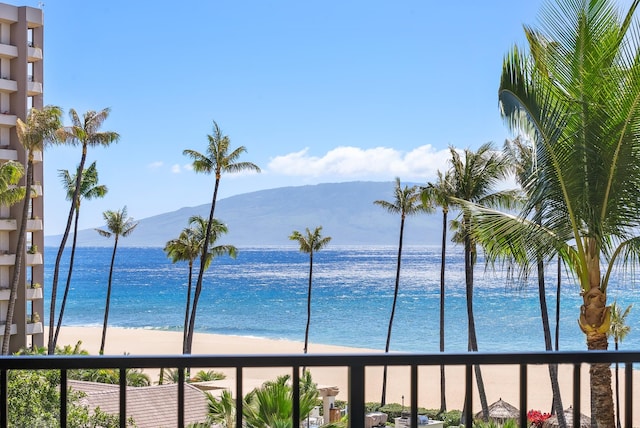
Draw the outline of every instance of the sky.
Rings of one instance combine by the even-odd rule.
[[[488,141],[500,147],[510,135],[499,114],[497,92],[503,57],[514,44],[524,45],[523,25],[537,25],[542,0],[494,0],[483,2],[446,2],[422,0],[294,0],[186,0],[179,2],[112,0],[104,1],[48,0],[8,3],[44,9],[44,103],[62,107],[67,125],[69,108],[80,113],[108,108],[112,111],[100,130],[118,132],[121,140],[107,148],[90,148],[87,165],[96,160],[100,182],[110,189],[103,199],[82,202],[80,229],[103,226],[102,212],[127,207],[129,216],[138,219],[211,202],[214,176],[194,173],[183,150],[190,149],[205,153],[214,120],[230,139],[232,148],[243,146],[247,149],[240,159],[260,166],[262,173],[225,174],[220,183],[219,198],[275,187],[362,180],[426,183],[435,179],[436,170],[446,170],[450,147],[475,149]],[[55,235],[63,232],[70,207],[58,176],[59,170],[75,171],[81,156],[80,147],[49,146],[44,152],[45,235]]]

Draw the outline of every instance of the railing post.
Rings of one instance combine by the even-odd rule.
[[[184,428],[185,404],[185,392],[184,388],[185,380],[185,375],[186,367],[178,367],[178,395],[177,424],[178,428]]]
[[[520,364],[520,423],[519,427],[524,427],[528,426],[527,409],[528,408],[527,401],[528,372],[528,368],[526,364]]]
[[[349,394],[349,398],[348,402],[349,408],[349,414],[348,416],[350,428],[364,428],[365,402],[365,366],[361,364],[349,366],[348,380]]]
[[[633,393],[633,363],[629,361],[625,361],[625,401],[624,399],[625,406],[625,427],[630,428],[632,427]]]
[[[411,428],[418,428],[418,367],[414,363],[411,367],[410,394],[411,392]]]
[[[6,369],[2,369],[0,372],[0,401],[3,403],[0,407],[0,428],[7,428],[8,424],[8,395],[7,391],[8,385],[8,378]]]
[[[236,367],[236,427],[242,427],[243,417],[243,372],[242,367]]]
[[[67,427],[67,405],[68,401],[67,390],[67,369],[60,369],[60,413],[59,418],[61,427]]]
[[[465,369],[465,402],[464,406],[466,410],[465,419],[464,424],[466,428],[471,428],[473,425],[473,408],[472,410],[473,379],[472,370],[473,366],[470,364],[466,364]]]
[[[119,394],[119,419],[120,427],[126,427],[127,418],[126,411],[126,390],[127,386],[126,369],[122,367],[119,371],[119,385],[120,389]]]
[[[300,366],[293,366],[292,381],[293,409],[292,407],[293,428],[299,428],[300,424]]]
[[[581,379],[580,381],[581,373],[581,364],[574,364],[573,377],[573,428],[580,428],[581,411],[580,404],[581,397],[580,396],[580,387]]]

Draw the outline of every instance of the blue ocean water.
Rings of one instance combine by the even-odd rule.
[[[237,259],[222,257],[215,259],[205,276],[195,328],[202,332],[304,341],[309,257],[294,248],[240,248]],[[398,249],[391,247],[342,247],[324,250],[314,255],[314,263],[310,341],[318,343],[384,349],[393,296]],[[109,321],[110,326],[182,331],[188,271],[187,263],[172,264],[161,248],[122,248],[117,249]],[[545,350],[535,277],[525,284],[509,281],[506,269],[486,269],[481,260],[475,270],[474,308],[479,350],[488,352]],[[411,247],[403,249],[400,289],[391,340],[391,350],[405,352],[439,352],[440,248]],[[77,248],[71,287],[63,324],[77,326],[102,326],[105,300],[112,248]],[[451,247],[447,260],[445,301],[446,351],[463,352],[467,349],[467,327],[463,260],[461,247]],[[585,350],[584,337],[577,324],[581,299],[576,281],[564,272],[562,280],[560,320],[560,350]],[[639,300],[640,288],[628,275],[616,277],[609,287],[609,301],[616,299],[623,308]],[[632,331],[620,345],[621,349],[640,349],[640,306],[635,306],[627,319]],[[552,265],[547,272],[547,299],[553,331],[556,301],[555,288],[557,267]],[[46,248],[45,290],[50,292],[56,248]],[[68,265],[62,264],[58,296],[62,295]],[[45,305],[48,310],[50,300],[48,295]]]

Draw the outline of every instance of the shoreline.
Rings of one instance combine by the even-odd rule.
[[[112,327],[108,329],[104,355],[181,355],[182,332],[148,329]],[[245,354],[249,355],[272,354],[303,354],[303,341],[201,333],[195,333],[193,345],[193,354]],[[519,366],[515,365],[481,367],[488,403],[502,399],[518,407],[519,403]],[[548,413],[551,408],[551,390],[548,371],[546,366],[528,366],[527,411],[533,409]],[[440,372],[438,366],[419,367],[418,376],[418,400],[419,406],[431,409],[440,407]],[[75,345],[78,340],[82,341],[81,348],[93,355],[98,355],[102,327],[70,327],[62,326],[58,342],[59,346]],[[387,390],[387,403],[410,402],[410,367],[389,367]],[[347,368],[311,367],[313,380],[320,386],[335,386],[339,388],[338,400],[347,400],[348,384]],[[464,398],[464,366],[447,366],[446,371],[446,400],[448,409],[462,409]],[[248,368],[243,371],[244,393],[291,370],[279,368]],[[380,400],[381,389],[382,367],[368,367],[365,373],[365,402],[375,402]],[[309,343],[309,354],[340,354],[383,353],[379,350]],[[573,365],[560,365],[559,370],[559,380],[564,408],[568,408],[573,400]],[[581,367],[581,387],[580,392],[582,412],[588,414],[590,409],[589,370],[588,364]],[[480,412],[480,403],[474,381],[473,412]],[[640,391],[640,373],[634,371],[634,391]],[[640,426],[640,412],[636,411],[633,418],[633,426]],[[146,371],[153,383],[157,382],[157,371]],[[230,379],[235,375],[232,371],[221,369]],[[624,391],[624,376],[621,376],[621,391]],[[624,413],[624,401],[620,409]]]

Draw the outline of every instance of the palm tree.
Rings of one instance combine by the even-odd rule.
[[[230,140],[228,136],[222,134],[222,132],[215,121],[213,121],[213,135],[208,135],[208,146],[205,154],[189,149],[184,150],[183,154],[191,158],[193,161],[192,165],[195,172],[201,172],[207,174],[215,174],[215,182],[208,222],[201,254],[199,270],[196,285],[195,296],[199,296],[202,286],[202,282],[207,260],[211,235],[218,190],[221,177],[223,173],[230,173],[246,171],[251,171],[260,172],[260,168],[255,164],[248,162],[237,162],[239,156],[247,150],[243,145],[230,151]],[[188,351],[190,354],[193,332],[193,328],[195,321],[195,312],[192,310],[188,335]]]
[[[24,174],[24,169],[23,165],[15,161],[8,161],[0,164],[0,206],[10,206],[24,199],[25,193],[25,188],[17,185]]]
[[[309,274],[307,300],[307,319],[305,331],[304,352],[306,355],[308,348],[308,342],[311,313],[311,298],[312,286],[313,258],[314,252],[318,252],[329,244],[331,237],[322,237],[321,233],[322,229],[322,226],[317,226],[312,233],[307,227],[304,235],[298,231],[294,231],[289,237],[290,240],[297,241],[299,243],[300,251],[309,255]]]
[[[608,334],[614,338],[615,350],[618,351],[618,345],[627,335],[631,330],[630,326],[626,324],[626,319],[633,305],[629,305],[623,312],[615,300],[611,306],[611,322]],[[615,378],[616,400],[616,417],[617,427],[621,428],[620,411],[619,373],[619,365],[616,361],[615,368]]]
[[[4,332],[2,348],[2,355],[7,355],[9,350],[10,336],[10,329],[13,319],[16,298],[21,275],[22,265],[25,254],[26,230],[32,194],[34,152],[43,150],[46,143],[56,142],[55,131],[61,127],[61,108],[54,106],[47,106],[42,109],[31,109],[25,122],[18,118],[16,125],[16,130],[18,138],[26,152],[27,163],[25,171],[26,179],[24,194],[24,200],[16,249],[16,258],[12,278],[10,295]]]
[[[219,399],[214,397],[211,393],[207,393],[208,407],[208,421],[213,424],[217,424],[225,428],[231,428],[235,427],[236,414],[235,413],[235,401],[231,393],[228,389],[224,389]]]
[[[509,160],[499,152],[495,151],[491,143],[485,143],[474,152],[466,148],[462,155],[454,148],[450,147],[451,159],[450,180],[456,205],[461,201],[468,201],[484,206],[500,206],[512,209],[516,201],[516,193],[512,191],[494,191],[497,183],[504,179],[509,171]],[[471,217],[467,212],[463,212],[461,217],[453,223],[457,229],[454,235],[454,242],[463,243],[464,248],[466,299],[468,323],[468,350],[472,352],[478,352],[473,305],[474,279],[474,268],[477,257],[477,245],[472,236],[473,225]],[[488,405],[480,367],[476,364],[474,367],[484,419],[488,418]],[[464,411],[471,412],[471,409],[464,409]]]
[[[400,214],[400,228],[397,261],[396,275],[395,279],[394,294],[385,347],[385,353],[389,353],[392,329],[399,290],[399,286],[404,229],[406,216],[424,212],[430,208],[421,203],[421,195],[418,186],[406,186],[402,189],[400,179],[396,177],[394,191],[394,201],[377,200],[373,202],[393,214]],[[384,367],[382,386],[381,406],[384,406],[386,402],[386,390],[387,366]]]
[[[106,222],[106,230],[102,229],[95,229],[100,235],[109,238],[114,235],[114,246],[111,259],[106,299],[106,303],[101,342],[99,354],[103,356],[105,344],[112,285],[113,270],[119,237],[127,237],[132,233],[138,224],[131,217],[127,217],[126,205],[123,209],[116,211],[109,210],[104,212],[103,217]]]
[[[442,222],[441,257],[440,282],[439,323],[439,339],[440,353],[445,351],[445,276],[446,258],[447,224],[447,219],[450,206],[449,197],[453,196],[453,190],[451,184],[450,172],[443,173],[438,170],[436,183],[429,183],[423,188],[421,193],[422,201],[425,206],[431,206],[434,204],[441,207],[443,215]],[[440,413],[446,412],[446,399],[445,364],[440,364],[440,395],[441,399],[440,408]]]
[[[78,195],[78,201],[75,211],[73,238],[70,257],[68,274],[55,332],[53,340],[53,347],[57,346],[58,337],[61,326],[70,286],[75,254],[77,240],[80,205],[82,199],[90,200],[96,198],[101,198],[105,196],[108,190],[105,185],[98,185],[98,174],[95,161],[83,173],[80,191]],[[70,174],[68,170],[59,170],[59,175],[63,185],[67,192],[67,199],[72,199],[75,192],[76,176]]]
[[[119,140],[119,134],[111,131],[100,132],[99,129],[110,114],[110,109],[106,108],[100,111],[87,111],[81,119],[74,109],[70,109],[69,113],[72,125],[58,130],[58,138],[64,140],[73,145],[81,145],[82,153],[75,177],[76,181],[66,225],[57,254],[55,263],[51,289],[51,295],[48,344],[49,354],[53,353],[55,346],[54,331],[56,296],[60,265],[62,257],[70,231],[74,214],[80,202],[80,192],[82,188],[82,177],[86,160],[88,147],[94,147],[101,146],[106,147]]]
[[[534,155],[532,146],[526,143],[524,138],[518,137],[513,140],[506,140],[503,149],[505,155],[510,162],[514,171],[516,182],[524,188],[528,188],[527,183],[530,179],[535,179],[535,172],[533,158]],[[552,351],[553,348],[546,296],[546,291],[544,269],[544,261],[542,255],[538,255],[536,264],[538,284],[538,290],[545,347],[546,351]],[[557,364],[551,364],[548,366],[553,397],[552,404],[552,413],[556,415],[560,426],[566,425],[558,380],[558,368]],[[535,221],[540,223],[540,215],[542,215],[542,207],[540,206],[535,209],[534,216]]]
[[[589,350],[607,350],[611,312],[607,304],[607,290],[611,271],[618,264],[636,263],[640,250],[640,239],[637,235],[640,204],[640,171],[637,167],[637,154],[640,148],[640,110],[636,101],[640,96],[640,56],[638,50],[640,35],[634,15],[640,1],[636,0],[621,15],[611,0],[576,1],[558,0],[557,4],[545,3],[539,28],[525,27],[529,52],[514,46],[505,58],[499,91],[501,113],[514,133],[522,133],[534,143],[537,178],[529,183],[528,199],[520,216],[512,216],[469,207],[477,216],[479,238],[504,251],[510,251],[533,263],[537,254],[560,254],[564,262],[577,277],[584,303],[581,308],[579,319]],[[608,364],[593,364],[590,368],[592,415],[599,426],[614,426],[613,395],[611,388],[611,372]],[[548,207],[539,224],[528,220],[538,205]]]
[[[168,241],[164,248],[164,250],[171,259],[173,263],[180,261],[187,261],[189,265],[188,281],[183,338],[183,353],[186,354],[190,352],[190,346],[187,340],[189,336],[190,316],[192,283],[193,263],[201,252],[205,237],[207,226],[207,220],[200,216],[193,216],[189,218],[189,227],[184,229],[181,233],[178,238]],[[209,267],[214,256],[218,256],[226,254],[235,258],[237,250],[234,246],[228,245],[213,246],[219,236],[228,231],[227,226],[215,218],[214,223],[211,229],[213,237],[210,241],[210,245],[205,266],[205,271]],[[194,309],[197,305],[197,298],[194,298]]]

